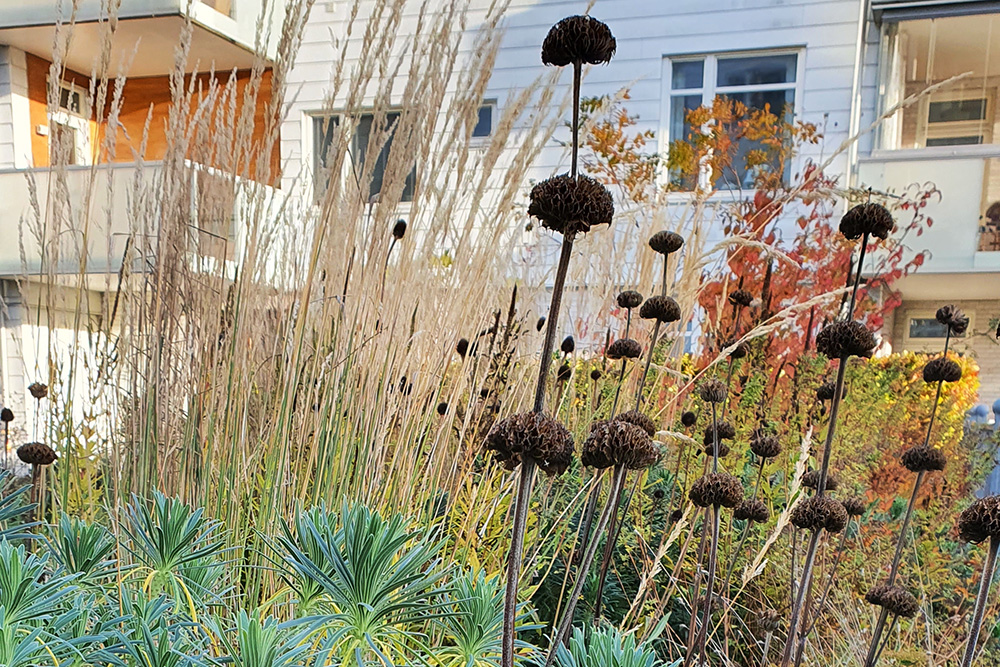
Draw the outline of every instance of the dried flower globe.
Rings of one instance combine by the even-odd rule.
[[[742,359],[748,355],[748,347],[743,343],[731,339],[726,341],[721,345],[720,354],[725,350],[733,346],[733,350],[729,353],[729,357],[734,360]]]
[[[628,309],[632,309],[640,306],[643,301],[643,297],[641,293],[633,290],[627,290],[618,294],[616,300],[619,307]]]
[[[448,402],[440,402],[437,406],[436,410],[438,414],[443,416],[447,413],[448,409]]]
[[[809,470],[803,474],[801,482],[803,487],[811,489],[818,489],[820,475],[820,471],[816,470]],[[828,474],[825,485],[825,491],[835,491],[839,486],[839,480],[832,474]]]
[[[969,318],[960,310],[953,305],[945,305],[937,310],[935,317],[938,322],[948,327],[952,335],[961,336],[966,332],[969,324]]]
[[[725,472],[710,472],[696,480],[689,491],[689,497],[693,504],[699,507],[719,506],[733,508],[743,499],[743,486],[739,479]]]
[[[468,340],[462,337],[458,342],[456,346],[456,351],[460,356],[464,358],[468,353],[470,344]]]
[[[736,429],[729,421],[719,420],[713,428],[711,423],[707,426],[704,434],[703,441],[706,445],[711,443],[717,433],[719,440],[730,440],[736,437]]]
[[[886,582],[875,587],[866,593],[865,598],[870,604],[884,608],[891,614],[903,618],[911,618],[916,615],[919,610],[919,604],[915,597],[900,586],[890,586]]]
[[[583,445],[581,461],[584,465],[602,469],[620,465],[630,469],[641,469],[653,464],[659,459],[659,450],[642,428],[631,423],[616,420],[608,421],[600,420],[592,423],[589,435]]]
[[[563,340],[560,346],[561,351],[565,354],[572,354],[575,350],[575,341],[572,335],[567,335]]]
[[[690,427],[694,425],[697,421],[697,417],[695,413],[691,411],[685,411],[681,416],[681,422],[684,427]]]
[[[822,383],[817,390],[817,399],[821,401],[829,401],[834,398],[836,391],[836,383],[832,381]],[[843,387],[841,395],[842,399],[846,397],[847,393],[846,387]]]
[[[569,380],[572,374],[572,369],[568,363],[564,363],[559,366],[557,373],[557,381],[561,382],[565,382]]]
[[[1000,538],[1000,496],[992,495],[977,500],[960,514],[958,521],[958,528],[961,539],[968,542],[979,543],[991,538],[995,539]]]
[[[682,236],[672,231],[663,230],[656,233],[650,238],[648,243],[651,249],[664,256],[675,252],[683,246],[684,240]]]
[[[737,289],[728,296],[728,300],[730,304],[742,307],[748,307],[752,305],[753,297],[749,291],[742,289]]]
[[[768,609],[758,614],[754,624],[756,627],[759,639],[763,639],[767,635],[772,634],[779,629],[781,616],[779,612],[773,609]]]
[[[642,350],[641,345],[633,339],[625,338],[614,341],[607,349],[606,355],[610,359],[614,360],[623,359],[635,359],[641,356]]]
[[[639,312],[640,318],[655,320],[662,323],[667,323],[678,321],[681,316],[680,306],[672,297],[656,295],[647,299],[642,305]]]
[[[839,359],[851,356],[866,357],[870,355],[877,343],[874,335],[865,325],[857,321],[837,321],[825,327],[816,337],[816,349],[830,359]]]
[[[847,512],[842,504],[828,495],[808,497],[799,502],[792,511],[790,519],[791,523],[801,529],[813,531],[825,530],[831,533],[838,533],[845,528],[849,519]]]
[[[655,435],[657,429],[653,420],[649,417],[638,410],[634,409],[617,415],[613,420],[629,423],[640,427],[651,437]]]
[[[539,317],[536,323],[536,331],[541,331],[544,327],[546,322],[546,318],[543,316],[544,317]]]
[[[852,496],[842,500],[841,502],[847,512],[849,517],[854,517],[863,515],[866,508],[866,504],[863,499],[857,496]]]
[[[56,461],[57,457],[56,453],[48,446],[39,442],[31,442],[20,446],[17,450],[18,458],[25,463],[32,465],[48,465]]]
[[[545,180],[535,185],[530,192],[529,215],[539,219],[545,228],[567,235],[589,232],[595,226],[611,224],[614,212],[614,204],[610,193],[607,188],[593,178],[581,175],[574,177],[563,174]]]
[[[13,411],[9,408],[5,407],[0,410],[0,422],[8,423],[13,421],[15,417]]]
[[[602,376],[602,371],[596,368],[591,370],[590,374],[590,378],[595,381],[599,380]]]
[[[725,401],[728,393],[726,386],[721,380],[713,378],[707,380],[702,383],[698,390],[699,395],[702,400],[708,403],[718,404]]]
[[[920,444],[907,450],[902,454],[901,459],[902,464],[910,471],[916,473],[922,472],[939,471],[944,470],[946,463],[946,457],[943,451],[932,446]]]
[[[754,498],[742,500],[736,507],[733,515],[734,519],[749,521],[753,523],[762,523],[767,521],[770,517],[770,513],[766,504],[761,500]]]
[[[665,496],[665,492],[660,488],[656,488],[658,489],[653,490],[652,494],[651,494],[654,499],[658,500],[662,500]]]
[[[405,235],[407,229],[407,225],[406,221],[402,219],[398,219],[395,223],[392,230],[392,235],[395,240],[401,240]]]
[[[540,413],[528,412],[515,414],[496,423],[487,437],[487,450],[493,451],[499,462],[509,469],[513,469],[524,456],[530,457],[546,473],[551,475],[563,473],[571,464],[573,452],[573,439],[568,429],[555,419]]]
[[[31,384],[28,388],[30,394],[36,399],[42,399],[46,397],[48,393],[48,386],[45,384],[36,382]]]
[[[730,454],[731,450],[729,446],[724,442],[719,441],[718,447],[716,447],[713,439],[706,437],[702,451],[706,456],[716,456],[716,449],[718,452],[717,456],[720,458],[725,458]]]
[[[924,367],[922,373],[924,381],[929,383],[940,382],[956,382],[962,378],[962,367],[955,361],[945,357],[937,357],[927,362]]]
[[[841,219],[839,230],[846,238],[853,240],[859,239],[865,234],[885,240],[895,225],[893,218],[889,211],[882,205],[870,202],[853,206]]]
[[[778,456],[781,452],[781,447],[779,439],[775,436],[757,429],[751,438],[750,443],[750,450],[757,456],[764,459],[772,458]]]
[[[544,64],[561,67],[577,62],[594,65],[608,63],[616,52],[616,41],[607,25],[593,17],[582,15],[577,15],[565,18],[556,23],[549,31],[542,44],[541,58]]]

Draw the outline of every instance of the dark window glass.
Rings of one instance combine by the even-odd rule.
[[[485,104],[479,108],[477,122],[472,133],[472,137],[487,137],[491,135],[493,124],[493,104]]]
[[[331,176],[329,169],[330,157],[329,153],[332,143],[334,131],[339,123],[339,117],[331,118],[315,118],[314,123],[314,152],[316,163],[316,180],[314,190],[317,199],[322,196]],[[351,167],[358,176],[365,169],[365,162],[375,120],[374,114],[362,114],[359,118],[351,144]],[[381,192],[392,142],[391,134],[375,158],[369,191],[369,198]],[[412,201],[415,182],[415,170],[411,170],[407,176],[401,200],[405,202]],[[399,112],[386,113],[384,122],[386,127],[391,127],[399,118]]]
[[[942,101],[930,102],[928,110],[928,123],[967,121],[976,121],[986,119],[987,99],[965,99],[961,100]]]
[[[909,338],[945,338],[947,333],[946,326],[940,323],[933,317],[927,318],[910,318],[909,323]]]
[[[736,189],[753,187],[756,171],[767,167],[762,165],[750,170],[745,167],[747,157],[753,149],[767,150],[763,143],[743,138],[739,140],[736,153],[731,166],[721,175],[718,185],[721,189]],[[779,117],[783,114],[790,117],[795,92],[791,90],[779,90],[777,91],[763,91],[740,93],[729,93],[724,96],[741,103],[752,109],[762,109],[766,108]]]
[[[773,84],[794,82],[797,56],[792,54],[752,57],[728,58],[718,59],[717,87],[742,86]]]
[[[984,144],[983,135],[969,135],[971,136],[949,137],[928,138],[925,143],[927,147],[940,146],[975,145]]]
[[[698,60],[696,61],[690,61],[672,62],[672,83],[671,87],[675,90],[699,88],[703,85],[703,80],[704,60]]]

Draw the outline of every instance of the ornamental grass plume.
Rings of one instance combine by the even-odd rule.
[[[550,29],[542,44],[541,57],[543,64],[561,67],[569,65],[573,66],[571,163],[569,174],[556,176],[537,184],[531,190],[528,213],[540,220],[542,226],[562,234],[562,242],[548,314],[534,398],[533,413],[540,416],[544,407],[547,383],[564,288],[575,236],[602,225],[610,225],[614,212],[614,204],[610,192],[594,179],[579,174],[580,87],[583,63],[598,64],[609,62],[616,49],[616,41],[607,25],[589,16],[571,16],[560,21]],[[520,444],[520,452],[511,451],[508,461],[516,452],[521,460],[521,473],[514,506],[512,536],[508,558],[503,622],[501,667],[513,667],[515,623],[517,616],[517,600],[526,521],[536,462],[532,450]]]
[[[936,319],[947,328],[942,356],[928,361],[923,370],[924,381],[937,383],[935,396],[923,443],[906,450],[901,457],[902,465],[916,475],[912,492],[900,528],[886,584],[889,588],[895,586],[918,494],[927,473],[943,470],[946,464],[945,454],[930,444],[933,427],[944,383],[961,380],[961,367],[947,357],[951,336],[963,334],[968,326],[968,318],[951,304],[938,309]],[[881,642],[891,611],[885,606],[880,604],[881,608],[873,633],[864,667],[874,667],[884,647]],[[895,616],[891,622],[897,622]]]
[[[855,272],[851,256],[848,274],[854,276],[850,300],[843,317],[825,327],[816,337],[816,349],[838,365],[829,412],[829,418],[815,495],[803,501],[793,510],[791,521],[798,528],[808,527],[811,532],[805,555],[805,559],[789,618],[789,627],[780,663],[781,667],[788,667],[792,660],[795,647],[799,647],[797,662],[802,659],[808,627],[801,619],[813,615],[803,608],[810,590],[816,554],[823,531],[834,533],[844,529],[847,523],[847,512],[840,503],[825,496],[840,406],[844,396],[844,382],[848,357],[854,356],[869,358],[876,347],[875,337],[864,324],[853,319],[868,245],[872,237],[885,239],[895,225],[891,215],[881,204],[868,202],[851,208],[841,219],[840,233],[849,240],[860,239],[860,250]]]
[[[957,524],[961,540],[977,544],[989,540],[988,550],[984,563],[966,647],[961,667],[971,667],[976,650],[983,622],[991,584],[995,571],[998,552],[1000,548],[1000,496],[993,495],[977,500],[961,513]]]

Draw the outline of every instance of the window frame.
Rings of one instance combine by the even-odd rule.
[[[783,90],[791,90],[793,94],[792,115],[797,118],[801,115],[806,49],[804,45],[792,45],[772,48],[666,55],[662,57],[660,132],[659,149],[664,155],[669,149],[670,144],[675,138],[671,136],[671,117],[673,98],[701,93],[702,106],[709,104],[716,96],[731,93],[769,92]],[[794,55],[796,59],[794,72],[795,80],[789,83],[761,84],[742,86],[718,86],[718,61],[726,60],[785,55]],[[673,73],[674,63],[703,61],[702,86],[694,88],[673,88]],[[708,174],[699,174],[698,189],[709,187]],[[666,169],[661,169],[658,181],[664,185],[669,182],[670,176]],[[720,193],[734,191],[720,189]]]
[[[495,131],[498,111],[498,100],[494,98],[488,98],[482,100],[477,109],[477,126],[478,124],[478,113],[482,108],[487,107],[491,108],[490,126],[487,134],[479,136],[470,133],[470,144],[473,146],[481,146],[487,144],[491,141]],[[472,132],[476,129],[474,124]]]
[[[80,105],[77,111],[61,107],[47,113],[47,120],[49,128],[48,139],[48,148],[50,162],[52,157],[54,130],[53,125],[58,124],[66,127],[73,131],[75,157],[73,165],[86,166],[93,164],[93,156],[91,150],[90,106],[89,91],[77,85],[71,81],[60,79],[58,82],[59,96],[61,100],[63,90],[68,90],[71,99],[74,93],[78,93]]]
[[[934,320],[935,316],[935,310],[915,309],[906,311],[904,315],[903,334],[903,347],[908,350],[915,351],[925,351],[923,347],[939,349],[946,336],[934,337],[910,337],[910,325],[912,320],[917,319]],[[952,335],[951,339],[954,344],[961,344],[967,340],[970,332],[974,330],[975,320],[975,314],[965,311],[965,315],[969,318],[969,324],[968,331],[961,336]]]

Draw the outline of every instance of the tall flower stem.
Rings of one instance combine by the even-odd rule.
[[[638,410],[642,402],[644,385],[648,375],[655,347],[658,339],[661,322],[657,319],[655,322],[649,345],[642,375],[640,377],[640,382],[636,394],[636,398],[635,409]],[[661,296],[666,296],[667,272],[667,257],[663,256],[663,274],[660,293]]]
[[[706,583],[705,606],[702,622],[697,640],[700,664],[706,664],[706,647],[709,628],[711,624],[712,602],[717,566],[718,547],[720,527],[720,505],[712,505],[711,510],[712,526],[711,543],[709,553],[709,567]]]
[[[731,578],[736,566],[737,558],[742,551],[750,532],[752,526],[752,522],[748,520],[742,531],[736,548],[733,552],[733,556],[727,571],[722,588],[724,595],[728,591]],[[766,459],[761,458],[758,474],[755,482],[752,499],[756,499],[759,491],[759,487],[762,477]]]
[[[602,610],[602,598],[607,575],[624,518],[624,514],[627,510],[639,481],[638,477],[636,483],[632,488],[626,502],[622,517],[618,517],[618,513],[624,491],[624,487],[614,499],[608,531],[608,537],[605,543],[598,579],[595,601],[594,618],[601,618]]]
[[[504,606],[501,667],[513,667],[514,655],[514,639],[517,608],[517,595],[522,563],[525,526],[536,464],[530,457],[523,457],[513,519],[512,536],[508,560]],[[564,235],[552,293],[534,400],[533,410],[538,413],[543,412],[548,375],[551,364],[562,297],[574,240],[573,232]],[[582,61],[574,61],[571,175],[576,178],[578,171],[579,117],[580,113],[580,90]]]
[[[850,524],[848,524],[842,534],[830,573],[822,593],[816,606],[816,612],[812,617],[804,636],[807,636],[815,626],[826,607],[826,602],[832,589],[839,564],[846,549],[846,546]],[[800,649],[800,652],[804,647],[804,641]],[[860,529],[860,520],[857,527]]]
[[[989,592],[995,569],[1000,541],[991,536],[988,555],[985,560],[971,626],[966,651],[960,667],[971,667],[975,653],[984,617]]]
[[[621,366],[617,383],[616,390],[611,409],[609,414],[609,418],[613,418],[616,414],[620,396],[621,389],[623,385],[626,371],[627,359],[623,358],[621,362]],[[631,316],[631,310],[628,311],[625,334],[625,338],[628,338],[630,332]]]
[[[709,536],[707,526],[709,519],[708,512],[706,508],[703,512],[703,525],[702,534],[695,560],[695,575],[693,586],[686,655],[683,665],[690,664],[696,644],[695,640],[697,635],[696,630],[698,616],[702,565]]]
[[[594,516],[599,499],[600,493],[603,483],[604,470],[595,470],[593,476],[593,486],[585,508],[582,524],[580,539],[578,544],[584,546],[588,544]]]
[[[582,594],[586,579],[586,574],[590,567],[596,554],[599,540],[594,538],[588,545],[580,562],[577,579],[569,599],[561,621],[552,639],[550,648],[545,665],[548,667],[553,664],[558,646],[569,636],[577,603]],[[616,466],[610,489],[611,497],[617,496],[621,491],[625,478],[626,469],[622,466]],[[605,506],[598,520],[595,530],[595,535],[599,536],[604,530],[611,516],[612,503],[608,502]]]
[[[822,530],[811,531],[811,537],[806,551],[801,580],[798,585],[798,592],[790,615],[788,632],[783,651],[781,662],[781,667],[787,667],[791,660],[792,649],[795,645],[803,604],[806,594],[810,587],[810,582],[821,531]]]

